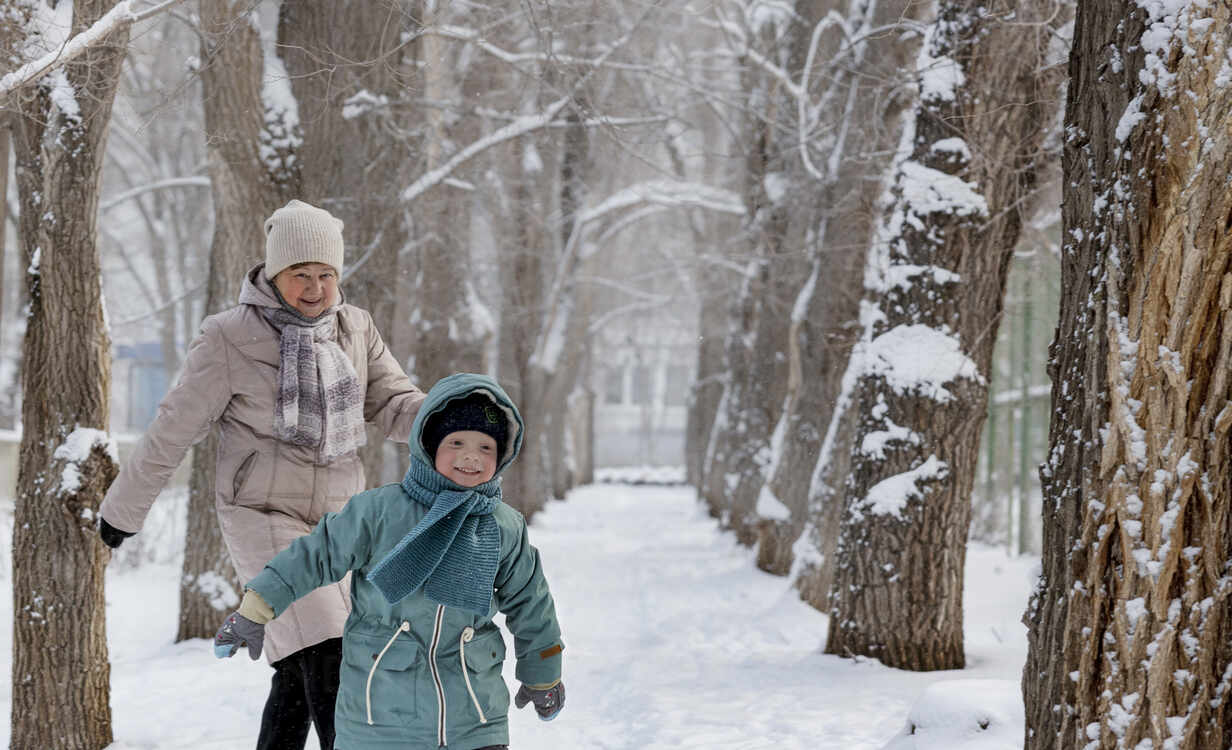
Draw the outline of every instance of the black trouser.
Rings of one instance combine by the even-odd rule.
[[[272,678],[270,692],[264,709],[256,750],[303,750],[311,725],[315,727],[321,750],[332,750],[335,737],[334,711],[339,682],[339,674],[342,651],[342,638],[334,638],[303,649],[273,663],[275,672]]]

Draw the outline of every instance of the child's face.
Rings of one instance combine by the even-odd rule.
[[[450,433],[443,438],[436,452],[435,469],[442,475],[459,485],[466,487],[476,486],[492,479],[495,473],[497,462],[497,443],[491,436],[479,431],[465,430]]]

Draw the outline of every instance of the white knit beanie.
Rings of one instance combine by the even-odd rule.
[[[331,266],[341,275],[343,267],[344,245],[342,234],[344,223],[327,211],[298,200],[293,199],[285,206],[274,211],[264,224],[266,239],[266,256],[264,272],[267,278],[272,280],[281,270],[299,263],[321,263]]]

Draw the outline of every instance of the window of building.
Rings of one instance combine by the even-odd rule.
[[[633,394],[632,392],[633,403],[637,405],[642,405],[651,404],[653,397],[653,372],[651,368],[645,365],[639,365],[634,369],[633,388]]]
[[[665,406],[686,406],[690,385],[690,368],[683,365],[669,365],[667,368],[664,398]]]
[[[605,374],[604,381],[604,403],[611,404],[619,404],[623,403],[624,393],[624,373],[622,369],[608,369]]]

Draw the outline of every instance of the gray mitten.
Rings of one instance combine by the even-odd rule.
[[[228,616],[217,632],[214,641],[214,651],[217,658],[227,658],[233,656],[240,647],[246,645],[251,659],[256,661],[260,656],[263,647],[264,631],[264,625],[259,624],[236,612]]]
[[[540,719],[546,722],[554,719],[561,709],[565,698],[565,691],[562,682],[558,682],[551,687],[546,689],[531,688],[522,684],[515,696],[515,704],[517,708],[521,709],[529,702],[534,704],[535,709]]]

